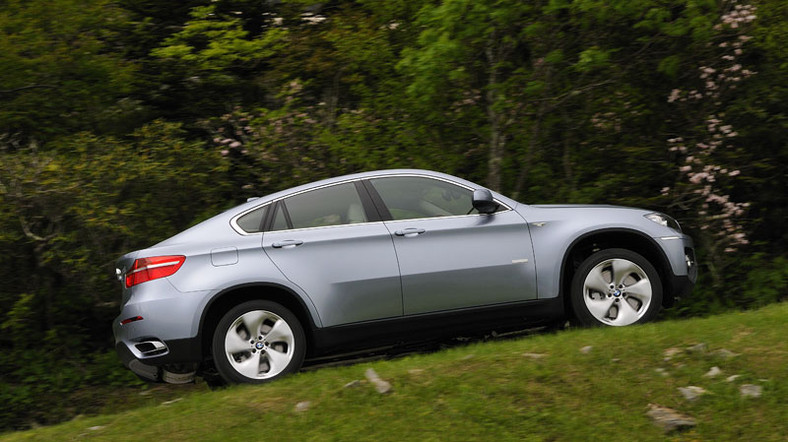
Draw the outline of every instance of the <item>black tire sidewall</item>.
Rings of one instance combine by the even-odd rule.
[[[647,275],[652,287],[652,297],[648,309],[645,314],[631,325],[648,322],[654,319],[662,307],[663,287],[659,274],[653,265],[645,258],[639,254],[630,250],[613,248],[598,251],[583,261],[577,269],[572,279],[570,297],[575,320],[582,326],[604,326],[608,325],[595,318],[588,309],[584,300],[584,283],[589,272],[597,265],[606,260],[619,258],[628,260],[639,266]]]
[[[221,378],[228,384],[237,383],[263,383],[273,381],[298,370],[302,365],[306,351],[306,340],[303,328],[295,315],[286,308],[275,302],[262,300],[253,300],[238,305],[229,310],[218,323],[212,338],[212,352],[214,364]],[[293,356],[289,364],[281,373],[266,379],[252,379],[242,375],[235,370],[227,359],[224,346],[225,336],[230,326],[243,314],[258,310],[264,310],[275,314],[282,318],[290,327],[294,335],[295,347]]]

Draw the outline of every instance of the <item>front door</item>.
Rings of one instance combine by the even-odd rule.
[[[517,213],[503,206],[495,213],[490,215],[478,214],[472,207],[472,190],[456,184],[430,177],[414,176],[396,176],[369,180],[393,219],[384,223],[393,239],[401,274],[404,314],[409,315],[536,299],[536,281],[533,251],[527,224]]]

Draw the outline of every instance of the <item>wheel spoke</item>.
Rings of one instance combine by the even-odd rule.
[[[268,377],[273,376],[279,373],[285,369],[291,360],[291,356],[287,353],[277,351],[269,347],[265,354],[267,358],[269,365],[270,369],[266,376]]]
[[[261,353],[252,353],[250,357],[240,362],[236,362],[233,364],[238,372],[243,375],[249,378],[259,378],[260,364],[260,357]]]
[[[602,320],[607,317],[610,309],[614,301],[610,298],[603,298],[600,300],[596,300],[586,297],[586,305],[589,310],[598,320]]]
[[[585,282],[585,288],[604,294],[607,293],[608,288],[609,284],[604,278],[603,273],[604,266],[598,265],[592,269],[587,276]]]
[[[612,276],[612,282],[618,287],[630,274],[635,273],[640,274],[639,269],[635,264],[630,261],[623,259],[614,259],[612,262],[613,275]]]
[[[239,335],[235,328],[234,329],[229,330],[225,338],[225,349],[227,353],[231,355],[242,352],[251,350],[250,341]]]
[[[629,303],[624,300],[617,304],[618,310],[618,314],[615,320],[613,320],[613,324],[622,326],[631,324],[638,320],[640,315]]]
[[[645,304],[651,299],[652,295],[652,287],[650,281],[646,278],[642,278],[634,284],[626,287],[626,292],[628,296],[631,296],[636,298],[640,301]]]
[[[240,318],[246,328],[250,334],[250,339],[256,338],[260,332],[261,326],[263,322],[268,316],[266,312],[259,310],[255,310],[246,313]]]
[[[288,345],[292,345],[293,339],[293,333],[288,324],[283,320],[279,318],[265,337],[265,339],[268,343],[283,342],[287,343]]]

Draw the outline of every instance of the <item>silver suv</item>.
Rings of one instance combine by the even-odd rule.
[[[152,247],[127,254],[117,262],[117,275],[123,285],[122,310],[113,325],[117,350],[123,362],[143,379],[176,383],[192,381],[194,374],[217,375],[225,382],[265,382],[300,369],[304,359],[372,346],[552,323],[569,317],[584,325],[622,326],[650,321],[664,307],[691,290],[697,276],[692,239],[682,233],[677,222],[664,214],[617,206],[525,205],[457,177],[423,170],[390,170],[350,175],[312,183],[253,200],[203,222]]]

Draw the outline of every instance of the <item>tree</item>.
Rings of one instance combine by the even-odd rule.
[[[102,24],[106,21],[119,20],[123,17],[111,2],[100,0],[88,2],[73,0],[58,0],[54,2],[10,0],[4,3],[0,16],[0,99],[3,103],[0,113],[0,136],[20,146],[26,145],[31,139],[47,140],[79,130],[115,131],[119,128],[129,128],[123,118],[137,111],[137,104],[125,98],[131,89],[135,66],[115,54],[109,41],[113,34]]]

